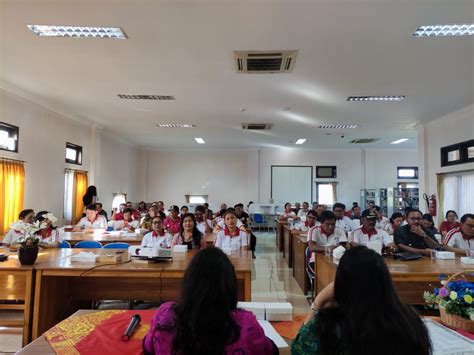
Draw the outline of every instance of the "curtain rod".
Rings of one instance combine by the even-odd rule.
[[[467,169],[465,170],[454,171],[448,172],[436,173],[436,175],[443,175],[452,174],[461,173],[470,172],[474,172],[474,169]]]
[[[87,173],[89,172],[85,170],[75,169],[69,168],[65,168],[65,171],[74,171]]]
[[[15,162],[26,163],[26,161],[15,159],[4,157],[0,157],[0,160],[9,161]]]

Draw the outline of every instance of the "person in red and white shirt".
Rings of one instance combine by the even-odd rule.
[[[224,249],[238,250],[242,249],[245,250],[249,250],[249,245],[248,234],[242,230],[237,227],[237,222],[238,220],[234,211],[229,208],[224,215],[224,220],[225,224],[224,229],[219,231],[216,237],[215,246]]]
[[[333,206],[333,212],[336,217],[336,227],[337,227],[345,231],[346,234],[348,234],[352,231],[353,227],[353,224],[352,220],[348,217],[344,215],[345,210],[346,206],[344,204],[340,203],[335,203]]]
[[[132,220],[132,216],[133,212],[131,208],[125,208],[123,211],[123,219],[118,221],[113,221],[109,222],[112,226],[115,231],[135,232],[135,229],[139,228],[139,221],[137,220]]]
[[[297,224],[292,228],[291,233],[294,235],[307,235],[307,233],[312,227],[321,225],[320,224],[320,223],[317,219],[317,215],[316,211],[312,210],[309,210],[306,215],[305,221]]]
[[[310,211],[309,207],[309,203],[307,202],[303,202],[302,207],[298,212],[297,215],[299,217],[307,216],[308,212]]]
[[[211,234],[213,229],[212,226],[212,221],[208,219],[207,220],[207,215],[206,210],[204,206],[200,205],[195,208],[195,213],[194,213],[196,224],[197,229],[204,235],[209,234]]]
[[[388,248],[391,252],[395,252],[398,248],[394,243],[391,237],[384,231],[376,227],[376,223],[377,217],[373,211],[369,210],[363,210],[361,220],[361,227],[358,228],[351,232],[350,238],[351,246],[355,247],[359,245],[367,246],[369,242],[380,242],[382,246]]]
[[[141,245],[142,248],[149,248],[156,247],[167,248],[171,248],[173,239],[173,236],[169,233],[165,231],[163,221],[160,216],[155,216],[152,221],[152,231],[146,234],[143,238]]]
[[[169,209],[170,214],[167,216],[163,222],[166,230],[173,235],[180,232],[180,224],[181,220],[179,216],[179,207],[175,205],[172,205]]]
[[[75,227],[75,230],[86,229],[107,229],[107,221],[105,217],[98,214],[96,207],[96,203],[86,206],[86,216],[79,221]]]
[[[442,247],[446,250],[454,252],[458,255],[465,256],[465,255],[470,256],[472,251],[474,253],[474,214],[466,214],[461,217],[461,223],[459,228],[456,228],[449,231],[445,239],[445,245]]]
[[[22,223],[25,224],[33,224],[35,218],[35,214],[33,209],[24,209],[19,214],[19,220],[11,225],[10,230],[6,234],[3,239],[1,244],[7,247],[16,247],[16,245],[25,235],[23,231],[18,229],[15,229],[14,226],[17,226]]]
[[[289,220],[287,219],[299,220],[299,217],[292,211],[291,207],[291,203],[287,202],[284,206],[284,211],[280,214],[278,218],[280,222],[286,222]]]
[[[56,225],[57,219],[53,214],[47,211],[39,211],[36,216],[36,221],[40,228],[35,234],[36,237],[39,238],[39,246],[43,248],[54,248],[58,247],[61,241],[59,232]]]
[[[347,237],[345,232],[341,229],[336,227],[336,217],[334,213],[330,211],[323,211],[320,216],[320,221],[321,225],[312,227],[308,232],[308,246],[311,252],[311,256],[310,263],[314,263],[314,252],[324,253],[328,247],[331,250],[340,245],[340,243],[347,243]]]
[[[377,216],[376,227],[377,228],[384,230],[385,230],[386,225],[390,223],[390,220],[386,217],[384,216],[380,207],[378,206],[374,206],[373,210]]]
[[[445,216],[446,220],[441,223],[439,229],[443,239],[446,239],[447,235],[451,230],[456,229],[460,227],[460,223],[457,221],[458,217],[457,213],[453,210],[448,210]]]

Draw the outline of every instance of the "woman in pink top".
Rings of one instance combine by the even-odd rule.
[[[233,265],[225,254],[219,248],[207,248],[197,253],[189,265],[185,273],[182,288],[181,303],[168,302],[161,305],[151,322],[150,329],[143,341],[143,350],[145,354],[194,354],[198,355],[247,354],[278,354],[278,350],[271,340],[266,337],[263,330],[252,313],[241,309],[237,309],[237,281]]]

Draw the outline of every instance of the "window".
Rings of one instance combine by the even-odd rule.
[[[397,178],[400,179],[418,179],[418,167],[398,167],[397,170]]]
[[[115,210],[119,210],[120,203],[121,204],[125,204],[127,201],[127,194],[125,193],[113,193],[112,210],[117,209]]]
[[[197,204],[202,204],[207,202],[208,200],[208,195],[185,195],[185,199],[186,203]]]
[[[316,185],[316,200],[319,204],[332,205],[336,202],[336,184],[338,183],[332,182],[323,183],[317,182]]]
[[[83,201],[82,199],[87,190],[88,182],[87,172],[78,170],[66,169],[65,174],[64,196],[63,215],[64,219],[63,223],[66,225],[72,224],[76,224],[82,217],[84,209]]]
[[[0,149],[9,151],[17,153],[18,151],[19,131],[19,127],[11,125],[7,123],[0,122]]]
[[[24,179],[25,175],[24,164],[23,162],[6,159],[0,159],[0,234],[2,234],[9,228],[10,224],[18,220],[18,215],[23,208],[24,198]]]
[[[66,145],[66,163],[81,165],[82,165],[82,147],[78,145],[77,145],[67,142]]]
[[[419,188],[418,183],[401,182],[398,183],[398,188]]]
[[[441,166],[447,166],[467,163],[470,162],[474,162],[474,140],[470,140],[441,148]]]
[[[336,178],[337,176],[337,167],[335,166],[316,166],[316,178]]]
[[[438,175],[438,184],[441,188],[439,192],[440,196],[440,209],[437,214],[444,219],[445,214],[448,210],[452,210],[456,211],[459,217],[467,213],[471,213],[474,209],[474,199],[467,197],[474,196],[474,171],[468,171],[464,172],[447,174],[442,174]]]

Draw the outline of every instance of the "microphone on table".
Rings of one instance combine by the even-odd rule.
[[[122,340],[126,342],[127,341],[129,340],[136,327],[138,326],[141,320],[140,316],[137,314],[136,314],[131,317],[131,320],[123,336],[122,335]]]

